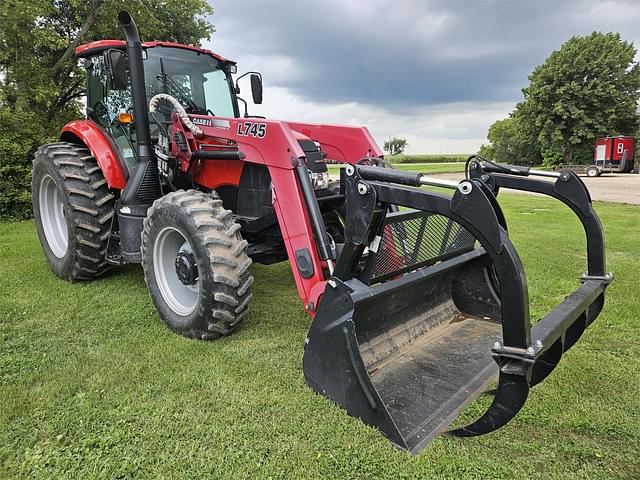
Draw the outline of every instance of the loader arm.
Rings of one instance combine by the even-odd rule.
[[[183,126],[179,118],[174,114],[172,132],[179,132],[187,139],[182,151],[177,144],[173,146],[183,170],[191,172],[195,183],[212,188],[212,181],[219,182],[220,178],[216,168],[225,160],[225,171],[230,172],[233,155],[237,165],[246,162],[263,165],[268,168],[272,186],[272,201],[290,261],[298,293],[308,314],[313,316],[325,287],[325,276],[329,274],[329,263],[333,261],[324,230],[319,214],[318,207],[304,162],[305,156],[290,126],[284,122],[262,119],[246,119],[202,116],[194,115],[190,116],[202,130],[202,136],[197,137]]]

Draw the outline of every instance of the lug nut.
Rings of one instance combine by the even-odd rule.
[[[347,165],[346,168],[346,173],[349,177],[350,176],[354,175],[355,171],[355,168],[351,165]]]
[[[364,195],[368,193],[369,189],[367,185],[363,183],[359,183],[357,189],[358,187],[358,193],[362,195]]]

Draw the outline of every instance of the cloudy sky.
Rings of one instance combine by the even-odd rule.
[[[527,84],[528,73],[571,36],[588,34],[595,30],[620,32],[623,38],[640,47],[640,0],[600,1],[596,0],[303,0],[209,0],[215,10],[212,20],[217,30],[207,47],[239,62],[239,72],[258,70],[264,75],[264,105],[250,107],[250,112],[274,118],[327,123],[366,124],[381,145],[390,135],[408,138],[410,153],[472,153],[485,141],[487,129],[492,122],[506,116],[521,98],[520,89]]]

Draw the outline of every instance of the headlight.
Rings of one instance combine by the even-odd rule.
[[[316,190],[320,190],[328,188],[329,184],[329,176],[328,172],[317,172],[319,173],[310,172],[310,175],[314,189]]]

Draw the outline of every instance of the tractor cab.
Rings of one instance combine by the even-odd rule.
[[[248,117],[246,101],[237,95],[241,92],[238,81],[246,75],[250,75],[252,98],[255,104],[262,103],[262,76],[256,72],[249,72],[238,77],[235,82],[231,76],[237,72],[236,63],[208,50],[171,42],[144,42],[143,47],[144,84],[147,104],[157,94],[167,94],[177,99],[184,108],[187,114],[238,119],[241,115],[238,102],[244,103],[244,116]],[[125,56],[126,42],[117,40],[91,42],[77,48],[77,55],[84,60],[87,73],[87,116],[103,129],[116,145],[121,157],[121,162],[130,174],[137,165],[135,121],[133,117],[134,103],[130,77]],[[329,189],[328,172],[324,155],[317,142],[299,132],[294,132],[299,143],[307,158],[307,165],[315,188],[322,197],[335,193]],[[171,109],[168,105],[160,105],[155,117],[148,119],[152,142],[156,144],[161,122],[169,128]]]
[[[235,63],[203,49],[162,42],[147,42],[143,51],[146,99],[147,103],[157,94],[164,93],[175,97],[184,107],[187,113],[192,114],[228,117],[239,117],[236,93],[231,76],[236,70]],[[101,127],[116,144],[129,174],[137,163],[135,149],[135,120],[132,115],[134,103],[129,73],[124,57],[125,41],[99,41],[80,46],[78,56],[84,59],[84,65],[87,71],[87,117]],[[160,108],[162,119],[150,119],[152,140],[157,140],[158,129],[157,121],[168,121],[170,110],[165,107]]]

